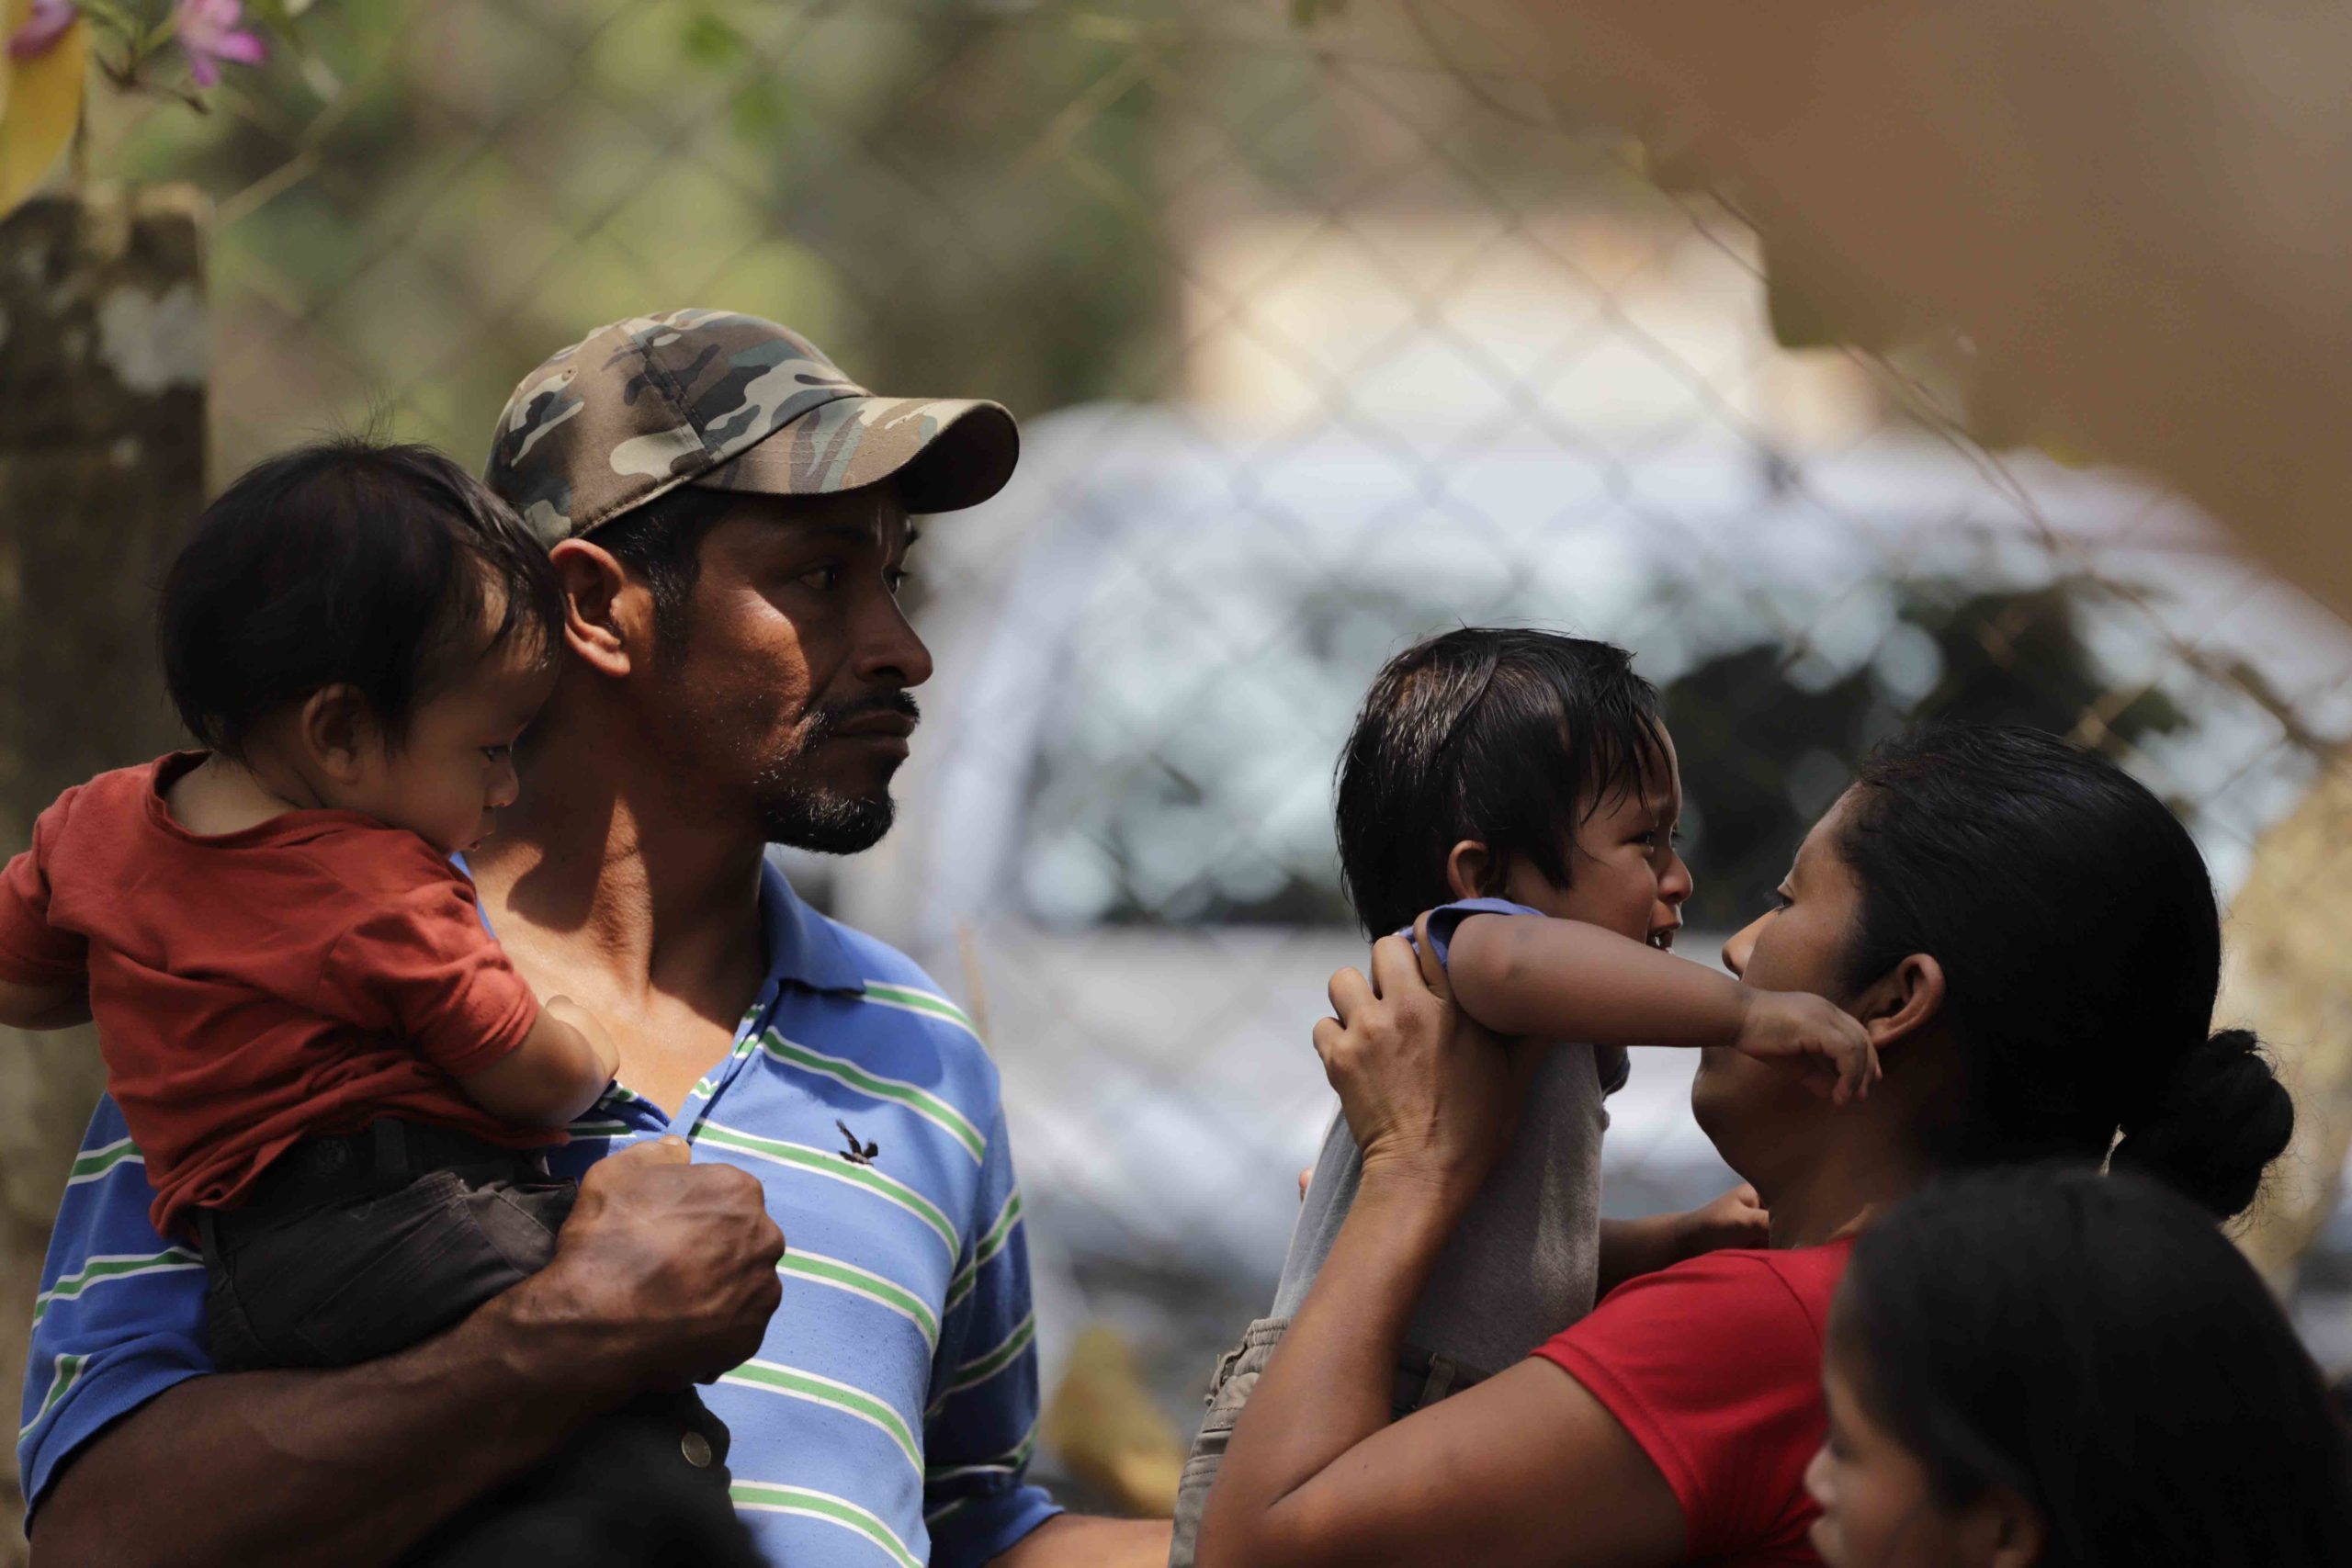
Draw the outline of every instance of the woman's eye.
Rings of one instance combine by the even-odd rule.
[[[485,758],[493,762],[504,761],[511,754],[512,749],[511,744],[497,744],[481,748]]]
[[[1788,909],[1793,903],[1792,896],[1784,890],[1775,889],[1772,895],[1772,908],[1776,911]]]
[[[830,592],[838,586],[843,574],[841,567],[834,565],[827,565],[804,573],[795,581],[811,586],[821,592]]]

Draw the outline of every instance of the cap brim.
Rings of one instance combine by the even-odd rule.
[[[1011,478],[1020,454],[1017,426],[1006,408],[986,400],[904,399],[855,395],[826,402],[788,422],[742,453],[690,481],[699,487],[739,492],[786,495],[827,495],[895,479],[908,511],[926,514],[974,506],[996,494]]]

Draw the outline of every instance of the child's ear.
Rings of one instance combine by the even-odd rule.
[[[1447,882],[1455,900],[1487,896],[1496,891],[1501,877],[1501,868],[1484,842],[1465,840],[1456,843],[1449,852],[1446,864]]]
[[[1883,1048],[1910,1038],[1940,1014],[1947,998],[1946,980],[1939,961],[1928,953],[1913,953],[1904,958],[1864,990],[1852,1010],[1867,1030],[1874,1046]]]
[[[339,785],[348,787],[357,784],[366,767],[370,750],[381,745],[381,736],[372,707],[357,689],[345,683],[322,688],[305,700],[297,720],[297,737],[312,765]]]
[[[2041,1561],[2047,1534],[2046,1522],[2038,1509],[2007,1487],[1995,1486],[1969,1508],[1963,1526],[1967,1537],[1970,1560],[1991,1568],[2030,1568]]]

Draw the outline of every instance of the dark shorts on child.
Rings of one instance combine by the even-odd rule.
[[[492,1145],[450,1129],[384,1119],[352,1135],[307,1138],[271,1164],[241,1206],[197,1212],[209,1279],[208,1310],[215,1364],[220,1371],[346,1366],[401,1350],[455,1324],[482,1303],[545,1267],[576,1197],[576,1184],[549,1176],[540,1155]],[[691,1390],[641,1399],[589,1425],[538,1468],[477,1502],[404,1561],[448,1567],[508,1560],[507,1543],[523,1550],[554,1519],[605,1517],[634,1498],[668,1520],[635,1519],[674,1533],[644,1562],[758,1562],[729,1499],[728,1431]]]

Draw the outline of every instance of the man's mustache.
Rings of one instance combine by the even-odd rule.
[[[853,700],[821,705],[814,712],[808,734],[810,740],[821,739],[843,725],[874,714],[890,714],[902,716],[910,724],[920,723],[921,711],[916,700],[906,691],[892,691]]]

